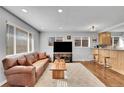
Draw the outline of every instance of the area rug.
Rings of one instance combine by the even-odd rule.
[[[50,63],[46,70],[36,84],[35,87],[105,87],[105,85],[95,76],[86,68],[81,64],[79,63],[67,63],[67,71],[65,71],[65,79],[52,79],[52,72],[49,70],[51,66],[51,63]]]

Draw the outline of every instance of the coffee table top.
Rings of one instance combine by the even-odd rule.
[[[53,64],[52,62],[52,65],[50,69],[51,70],[67,70],[67,69],[65,61],[60,59],[61,60],[55,60]]]

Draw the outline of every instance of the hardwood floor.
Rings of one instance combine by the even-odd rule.
[[[91,62],[82,62],[83,65],[89,70],[101,81],[108,87],[124,87],[124,75],[122,75],[108,68],[105,68],[97,63]]]
[[[97,63],[91,62],[79,62],[83,65],[90,71],[102,82],[108,87],[124,87],[124,75],[122,75],[108,68],[105,68]],[[13,86],[9,86],[7,83],[2,86],[3,87],[11,87]]]

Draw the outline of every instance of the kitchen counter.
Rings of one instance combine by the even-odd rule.
[[[124,51],[124,48],[92,48],[95,49],[101,49],[108,50],[112,50],[115,51],[113,50],[118,51]]]
[[[109,57],[107,61],[108,64],[110,65],[111,69],[115,71],[124,75],[124,49],[122,48],[94,48],[93,51],[93,55],[96,54],[97,54],[98,58],[97,60],[99,60],[97,62],[102,65],[105,65],[105,58],[108,57]]]

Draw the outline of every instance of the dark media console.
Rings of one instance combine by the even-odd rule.
[[[60,59],[64,59],[66,63],[67,62],[69,62],[67,63],[72,62],[72,52],[55,52],[54,55],[54,60],[60,58]]]
[[[67,62],[72,62],[72,42],[54,42],[54,50],[53,48],[54,52],[54,55],[53,53],[54,60],[58,58],[66,60],[64,61]]]

